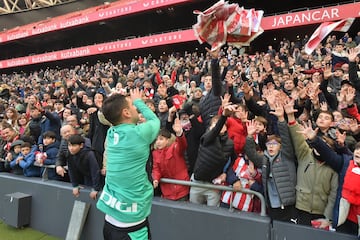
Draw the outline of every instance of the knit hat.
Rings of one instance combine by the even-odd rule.
[[[10,148],[12,148],[16,146],[21,145],[25,142],[21,140],[17,140],[15,141],[12,143],[11,142]]]
[[[26,112],[24,111],[26,110],[23,104],[17,104],[15,107],[16,110],[20,113]]]
[[[194,92],[198,91],[203,92],[203,90],[199,87],[198,87],[194,89]]]

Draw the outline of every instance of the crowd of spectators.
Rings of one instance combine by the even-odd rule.
[[[250,55],[240,49],[228,47],[213,51],[176,53],[156,59],[151,56],[134,58],[129,64],[110,61],[97,63],[93,65],[84,64],[62,69],[43,69],[28,73],[3,74],[0,80],[1,146],[0,151],[1,161],[0,170],[30,177],[41,177],[47,165],[56,165],[48,173],[49,179],[72,182],[74,188],[73,195],[78,196],[81,183],[93,188],[90,197],[95,199],[106,175],[106,152],[104,144],[110,123],[104,118],[101,109],[104,99],[113,94],[129,95],[130,89],[142,88],[144,102],[161,120],[161,129],[149,159],[148,177],[155,189],[155,193],[172,200],[188,201],[212,206],[233,207],[241,211],[259,211],[258,199],[251,195],[238,192],[225,192],[161,183],[160,178],[171,178],[197,182],[229,185],[236,189],[247,188],[264,193],[269,216],[274,219],[323,228],[336,228],[340,231],[357,235],[360,211],[359,190],[360,144],[360,115],[358,111],[360,104],[360,32],[353,38],[346,33],[342,38],[332,34],[308,56],[303,49],[308,37],[300,41],[291,42],[284,38],[277,47],[269,45],[268,50]],[[343,211],[344,204],[348,206],[348,213]],[[139,124],[146,119],[140,117]]]

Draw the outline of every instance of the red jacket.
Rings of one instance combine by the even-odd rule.
[[[234,144],[234,148],[237,155],[241,153],[243,153],[243,149],[246,142],[247,130],[245,124],[240,119],[233,117],[229,117],[226,122],[227,130],[229,138],[233,140]]]
[[[160,178],[167,178],[181,180],[189,181],[188,171],[184,157],[184,153],[186,149],[187,145],[186,139],[184,134],[181,136],[176,138],[176,141],[168,147],[161,149],[157,149],[152,151],[153,161],[153,166],[152,175],[154,180],[158,180],[158,182]],[[160,183],[161,193],[162,191],[162,197],[172,200],[177,200],[189,194],[189,187],[187,186],[172,184]]]
[[[360,115],[358,111],[357,106],[356,104],[353,104],[353,106],[349,107],[346,109],[348,114],[355,118],[356,118],[357,121],[360,122]]]
[[[234,149],[237,155],[243,153],[243,149],[245,145],[246,142],[247,132],[246,124],[242,122],[242,120],[238,118],[234,117],[228,117],[226,121],[226,125],[229,138],[233,141],[234,145]],[[218,113],[218,115],[222,115],[222,109],[220,106]]]
[[[359,185],[360,181],[360,168],[355,164],[354,160],[351,160],[347,169],[344,179],[343,187],[342,192],[342,197],[346,199],[350,204],[350,209],[347,218],[351,221],[355,223],[358,223],[358,219],[357,217],[360,213],[360,189]]]

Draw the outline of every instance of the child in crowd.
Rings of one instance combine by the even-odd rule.
[[[59,149],[59,143],[56,139],[56,135],[54,132],[50,131],[46,131],[43,135],[43,146],[39,145],[39,151],[36,156],[36,162],[40,165],[55,165],[56,159]],[[58,175],[56,173],[55,168],[49,168],[48,171],[48,179],[52,180],[56,180],[58,179]],[[45,170],[45,167],[41,167],[41,174],[42,176]]]
[[[288,126],[294,151],[297,161],[296,201],[297,217],[297,223],[310,226],[312,225],[312,220],[321,220],[322,224],[318,228],[325,228],[330,225],[330,220],[332,220],[333,213],[339,181],[338,174],[326,164],[322,162],[323,157],[309,145],[309,139],[305,139],[305,137],[302,133],[302,129],[295,119],[294,101],[290,101],[284,107],[288,120]],[[317,118],[316,123],[319,132],[329,125],[329,122],[333,122],[333,115],[329,112],[321,111]],[[328,136],[322,135],[322,137],[328,138]],[[335,146],[330,147],[335,150]]]
[[[222,115],[215,116],[211,119],[208,131],[201,137],[197,160],[196,161],[194,169],[194,173],[191,178],[192,182],[207,184],[214,183],[221,184],[225,182],[226,178],[227,166],[231,166],[228,162],[232,163],[237,157],[234,148],[233,141],[228,136],[226,126],[225,124],[227,117],[234,113],[236,109],[236,105],[226,105],[223,109]],[[191,187],[190,192],[190,201],[194,203],[203,204],[205,203],[209,206],[217,206],[220,201],[220,192],[217,190],[212,190],[196,187]]]
[[[257,116],[254,120],[256,125],[256,131],[253,135],[256,145],[258,151],[262,152],[266,150],[267,132],[267,130],[266,132],[268,122],[265,118],[261,116]]]
[[[153,112],[155,113],[156,111],[155,104],[154,100],[150,99],[148,99],[144,100],[144,101],[147,107],[149,107],[152,111]]]
[[[92,187],[90,198],[96,199],[98,191],[102,190],[101,189],[100,176],[100,170],[94,152],[90,148],[85,146],[85,139],[79,135],[76,134],[69,137],[68,142],[68,148],[70,155],[68,159],[68,164],[70,180],[72,184],[73,188],[73,196],[78,197],[80,193],[80,184],[84,184],[86,186]]]
[[[157,115],[160,120],[160,127],[162,128],[166,127],[166,123],[168,118],[168,112],[169,108],[165,99],[162,99],[159,101]]]
[[[245,144],[246,140],[247,133],[246,128],[246,124],[245,126],[248,116],[248,112],[246,106],[241,104],[238,104],[236,110],[233,115],[227,118],[226,125],[229,137],[229,138],[233,140],[234,144],[234,148],[237,155],[241,154],[243,152],[243,148]],[[222,99],[222,104],[223,108],[227,103],[228,105],[231,95],[226,93]],[[220,113],[221,111],[222,107],[221,109],[220,107]]]
[[[153,160],[153,168],[152,172],[154,189],[158,187],[160,178],[168,178],[187,181],[190,179],[188,173],[188,171],[184,157],[184,153],[186,149],[187,145],[186,139],[179,119],[175,119],[173,130],[175,131],[176,137],[167,130],[163,128],[160,132],[155,143],[155,148],[152,152]],[[189,188],[188,186],[164,183],[160,183],[161,193],[162,191],[162,197],[172,200],[188,200]]]
[[[151,84],[151,80],[149,79],[145,79],[143,85],[145,99],[152,99],[154,97],[155,91]]]
[[[190,177],[193,172],[194,166],[198,155],[198,151],[200,143],[200,139],[205,131],[205,129],[203,125],[196,116],[199,116],[198,106],[197,106],[192,103],[187,103],[183,105],[183,107],[178,113],[179,117],[186,139],[187,143],[186,154],[186,158],[185,158],[187,162],[188,170]]]
[[[6,169],[10,168],[12,169],[11,172],[17,175],[23,175],[23,169],[17,164],[16,164],[11,167],[11,162],[18,157],[21,152],[21,146],[24,142],[21,140],[17,140],[13,142],[10,147],[10,151],[7,154],[5,158],[5,167]]]
[[[255,120],[252,120],[247,123],[247,129],[248,135],[244,149],[245,155],[253,162],[256,167],[261,168],[262,172],[262,183],[264,195],[268,209],[268,213],[271,218],[280,221],[291,222],[291,220],[296,218],[296,211],[294,206],[296,199],[295,189],[296,183],[296,172],[294,150],[290,139],[290,135],[284,120],[284,115],[282,107],[275,112],[279,120],[278,125],[280,136],[274,135],[268,136],[266,143],[266,148],[264,152],[258,152],[256,149],[256,143],[254,137],[253,137],[257,130],[257,124]]]
[[[24,176],[29,177],[39,177],[40,175],[40,168],[35,166],[34,165],[35,157],[35,153],[36,147],[32,147],[30,143],[28,142],[23,142],[21,145],[21,152],[18,156],[17,158],[12,161],[11,160],[10,167],[14,169],[16,165],[17,165],[23,169],[23,172]]]
[[[229,170],[227,174],[227,178],[226,183],[232,185],[234,189],[238,190],[243,189],[248,189],[260,192],[262,192],[261,171],[255,168],[253,162],[246,159],[244,155],[240,155],[235,161],[233,165]],[[257,212],[260,210],[259,199],[255,198],[254,195],[240,192],[224,191],[222,194],[220,206],[228,208],[231,206],[238,210],[242,211],[253,212],[251,211]]]

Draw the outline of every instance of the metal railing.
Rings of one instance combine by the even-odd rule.
[[[61,5],[74,2],[79,0],[19,0],[15,1],[11,0],[0,0],[0,15],[13,14],[29,11],[50,7]]]
[[[220,185],[211,184],[207,184],[197,183],[189,181],[178,180],[166,178],[160,178],[160,183],[178,184],[179,185],[190,186],[203,188],[217,190],[228,191],[235,192],[239,192],[247,194],[252,194],[259,198],[261,202],[261,209],[260,216],[267,216],[266,213],[266,208],[264,196],[261,193],[247,189],[242,188],[241,190],[237,191],[235,191],[232,187]],[[230,205],[230,210],[232,210],[232,202]]]

